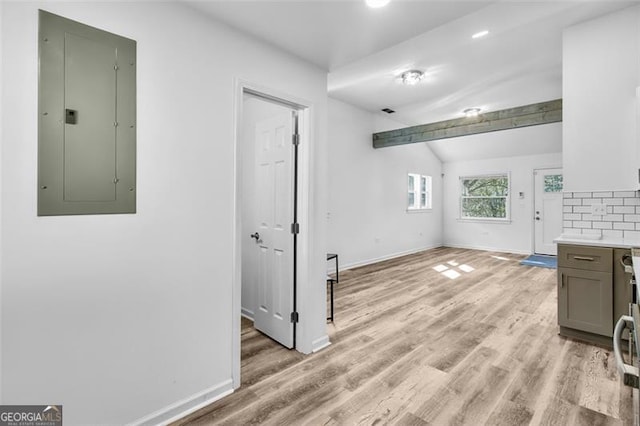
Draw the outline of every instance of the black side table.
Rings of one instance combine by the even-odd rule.
[[[339,283],[339,267],[338,254],[332,253],[327,253],[327,261],[334,259],[335,261],[335,272],[336,276],[335,279],[327,277],[327,282],[330,287],[330,311],[331,313],[327,320],[333,322],[334,320],[334,283]]]

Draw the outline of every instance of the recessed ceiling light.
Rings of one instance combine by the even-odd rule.
[[[481,110],[480,108],[468,108],[463,111],[463,112],[467,118],[477,117],[479,114]]]
[[[365,0],[365,1],[367,5],[368,6],[372,8],[380,8],[385,6],[391,1],[389,0]]]
[[[484,30],[479,32],[478,32],[472,35],[472,38],[475,39],[483,37],[489,34],[489,32],[488,30]]]
[[[403,72],[401,76],[402,80],[403,83],[407,85],[414,85],[416,84],[424,78],[424,72],[423,72],[419,70],[410,70]]]

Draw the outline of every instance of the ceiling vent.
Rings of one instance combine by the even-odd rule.
[[[389,114],[395,113],[395,111],[389,108],[385,108],[380,111],[382,111]]]

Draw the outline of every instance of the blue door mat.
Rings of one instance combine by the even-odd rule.
[[[541,267],[555,269],[557,268],[557,259],[555,256],[537,255],[531,255],[520,262],[521,265]]]

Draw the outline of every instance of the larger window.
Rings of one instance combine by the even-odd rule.
[[[432,181],[431,176],[409,173],[408,176],[408,185],[407,189],[408,193],[408,210],[424,210],[432,208]]]
[[[460,202],[462,219],[509,220],[509,178],[508,174],[499,174],[495,175],[460,177],[461,187],[461,197]]]

